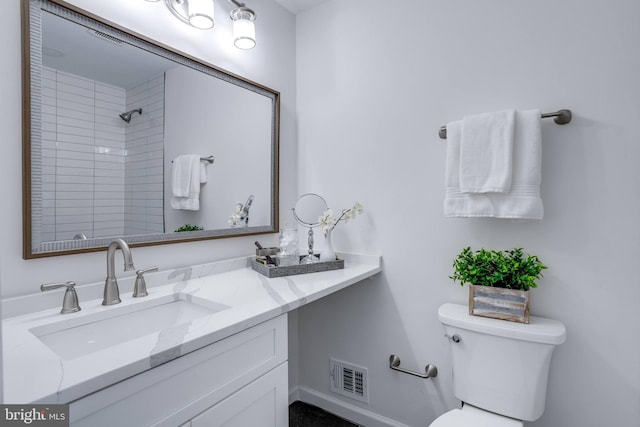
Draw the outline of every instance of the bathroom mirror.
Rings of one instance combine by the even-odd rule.
[[[102,250],[115,238],[122,238],[132,246],[140,246],[278,232],[279,93],[271,89],[159,44],[59,0],[23,0],[23,171],[24,259]],[[172,174],[175,159],[186,154],[201,156],[201,180],[198,197],[198,210],[172,208],[170,201],[176,191]],[[230,220],[239,204],[243,204],[253,195],[245,226],[239,227]]]
[[[308,234],[308,255],[304,258],[303,263],[309,263],[318,262],[318,260],[313,254],[314,241],[313,236],[313,228],[314,228],[320,225],[319,217],[327,210],[328,206],[324,198],[317,194],[313,193],[305,193],[299,197],[293,210],[294,217],[302,226],[309,227]]]

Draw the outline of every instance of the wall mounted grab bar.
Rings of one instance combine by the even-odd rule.
[[[561,125],[570,123],[572,118],[572,114],[571,110],[567,109],[562,109],[555,112],[545,113],[541,114],[541,118],[548,118],[553,117],[556,124]],[[442,126],[439,130],[439,136],[442,140],[447,138],[447,131],[446,126]]]
[[[397,356],[392,354],[389,358],[389,367],[394,370],[405,373],[422,378],[433,378],[437,376],[438,371],[436,366],[431,364],[427,364],[425,368],[425,374],[408,370],[400,367],[401,359]]]

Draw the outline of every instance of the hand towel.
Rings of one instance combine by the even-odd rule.
[[[206,164],[205,162],[201,160],[200,163],[200,183],[202,184],[207,183],[207,175]]]
[[[455,121],[446,124],[447,135],[447,146],[445,172],[445,186],[447,190],[457,190],[459,193],[460,185],[459,175],[460,169],[460,148],[462,129],[462,121]]]
[[[514,133],[515,111],[511,110],[487,113],[464,117],[462,124],[462,132],[460,146],[460,190],[464,193],[503,193],[508,192],[511,186],[512,172],[512,152]]]
[[[199,210],[199,202],[201,178],[201,174],[200,155],[181,155],[175,158],[173,162],[172,173],[172,196],[170,203],[172,208],[178,210]]]
[[[445,183],[446,189],[444,204],[444,212],[446,217],[490,217],[520,219],[542,219],[544,214],[543,204],[540,195],[541,173],[541,128],[540,123],[541,117],[540,110],[516,111],[515,116],[511,189],[506,193],[462,193],[460,189],[459,174],[460,145],[462,129],[462,125],[460,121],[447,124],[447,157]]]

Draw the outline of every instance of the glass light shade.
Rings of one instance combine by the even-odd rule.
[[[250,9],[244,6],[232,10],[230,16],[233,21],[233,37],[235,46],[240,49],[250,49],[256,46],[255,27],[254,23],[255,17],[255,13]]]
[[[242,49],[250,49],[256,46],[255,36],[255,26],[253,21],[245,19],[238,19],[233,22],[233,31],[234,43],[237,48]]]
[[[214,27],[214,5],[213,0],[188,0],[188,11],[189,23],[193,26],[200,29],[208,29]]]

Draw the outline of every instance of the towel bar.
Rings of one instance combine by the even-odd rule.
[[[211,164],[213,164],[215,160],[214,156],[212,154],[211,156],[205,157],[201,157],[200,160],[203,161],[207,162]],[[171,163],[175,162],[172,159]]]
[[[422,373],[411,371],[400,367],[400,358],[397,356],[392,354],[389,358],[389,367],[394,370],[405,373],[425,379],[429,378],[433,378],[437,376],[438,371],[436,366],[431,364],[426,365],[424,374]]]
[[[545,113],[541,114],[541,118],[547,118],[554,117],[554,122],[559,125],[562,125],[570,123],[572,118],[572,114],[571,110],[567,109],[562,109],[555,112]],[[442,140],[447,138],[447,131],[446,126],[442,126],[439,130],[439,136]]]

